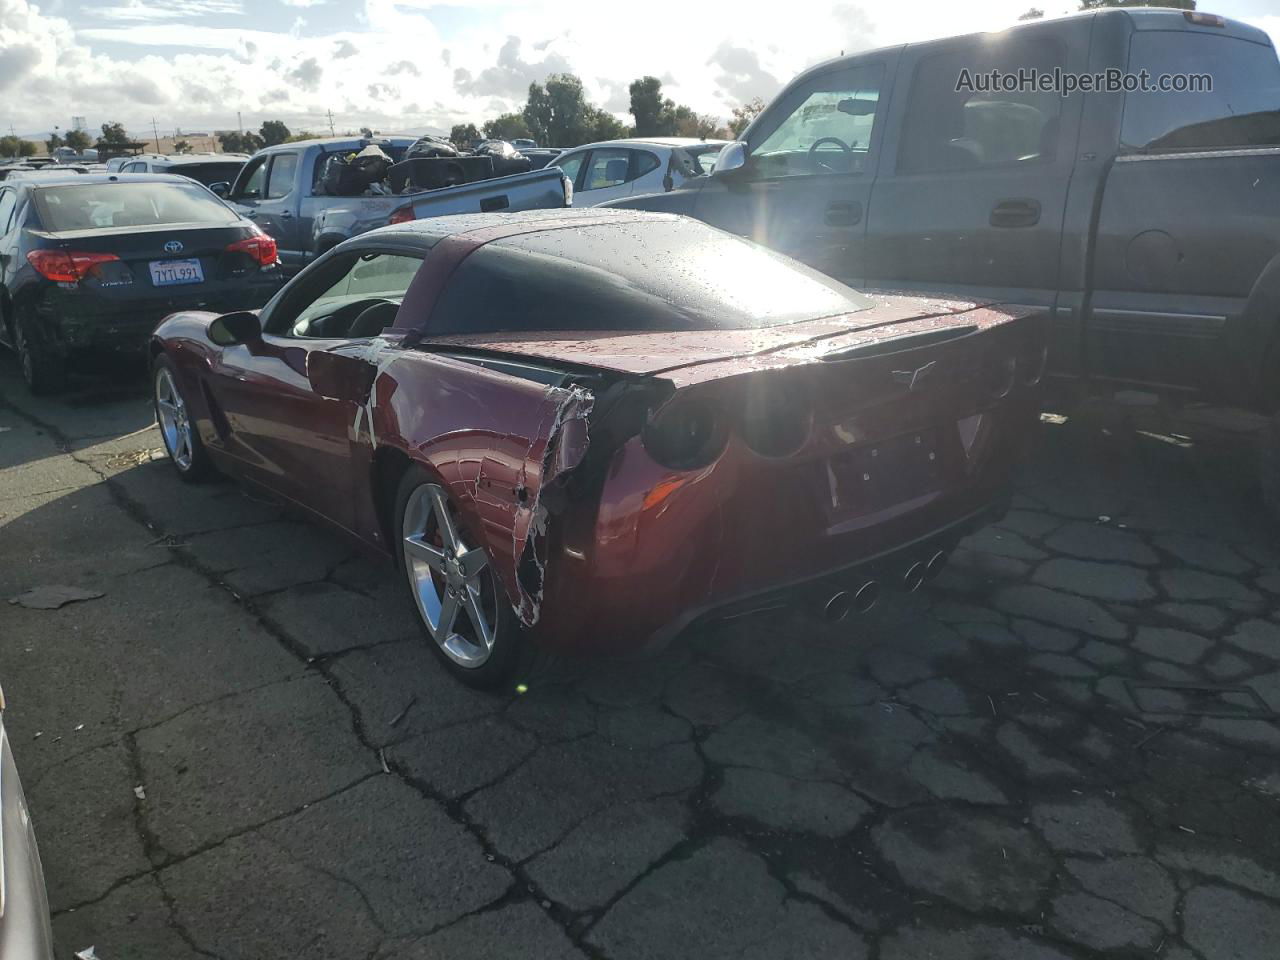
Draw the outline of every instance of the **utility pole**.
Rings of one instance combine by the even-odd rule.
[[[331,108],[327,112],[327,116],[331,132],[331,136],[336,136],[335,128],[334,123],[334,119]]]
[[[153,130],[156,146],[156,152],[160,154],[160,140],[156,118],[153,117],[152,124],[153,122]]]
[[[237,111],[238,129],[239,133],[242,137],[244,132],[243,125],[242,117],[240,111]]]

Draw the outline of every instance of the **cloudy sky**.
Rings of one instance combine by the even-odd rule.
[[[529,82],[561,70],[579,74],[593,99],[626,120],[629,81],[644,74],[659,75],[675,100],[720,117],[755,95],[767,99],[801,68],[835,55],[888,44],[1006,26],[1033,4],[1053,15],[1074,8],[1072,0],[861,0],[855,3],[809,0],[755,5],[751,0],[631,3],[512,2],[405,0],[0,0],[0,128],[30,135],[70,125],[72,115],[84,115],[93,131],[105,121],[121,121],[133,132],[149,131],[154,116],[162,131],[234,128],[240,110],[247,128],[277,117],[296,129],[326,130],[331,109],[339,131],[366,125],[389,130],[448,129],[453,123],[482,120],[521,104]],[[1200,8],[1255,23],[1280,39],[1279,0],[1205,0]]]

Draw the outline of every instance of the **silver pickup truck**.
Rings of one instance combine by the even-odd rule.
[[[285,273],[290,275],[338,242],[390,222],[394,213],[397,219],[415,219],[463,213],[559,208],[572,205],[572,185],[556,167],[436,189],[397,194],[350,196],[326,195],[322,177],[328,159],[335,154],[348,155],[374,144],[393,160],[400,160],[415,137],[378,136],[319,139],[282,144],[260,150],[245,164],[225,198],[237,211],[254,220],[262,229],[276,239]]]

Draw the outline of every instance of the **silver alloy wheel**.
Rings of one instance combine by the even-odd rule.
[[[177,388],[170,370],[162,366],[157,372],[155,384],[156,413],[168,453],[180,470],[186,471],[191,468],[193,451],[191,429],[184,402]]]
[[[476,668],[484,664],[492,653],[495,637],[497,596],[484,549],[467,545],[449,504],[448,497],[440,486],[427,483],[414,489],[406,502],[402,524],[402,550],[405,568],[418,610],[434,640],[451,660],[464,668]]]

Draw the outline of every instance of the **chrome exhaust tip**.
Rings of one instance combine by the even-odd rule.
[[[833,594],[822,607],[822,617],[829,622],[836,622],[844,619],[850,611],[852,597],[845,591],[841,590]]]
[[[948,558],[948,553],[944,550],[938,550],[930,557],[925,566],[925,580],[928,581],[932,580],[940,574],[946,565]]]
[[[903,578],[903,584],[905,589],[909,592],[913,592],[919,589],[924,582],[926,577],[926,564],[922,562],[916,562],[911,565],[906,572]]]
[[[880,584],[875,581],[868,581],[859,588],[854,595],[852,606],[853,610],[859,613],[865,613],[872,609],[878,601],[880,594]]]

